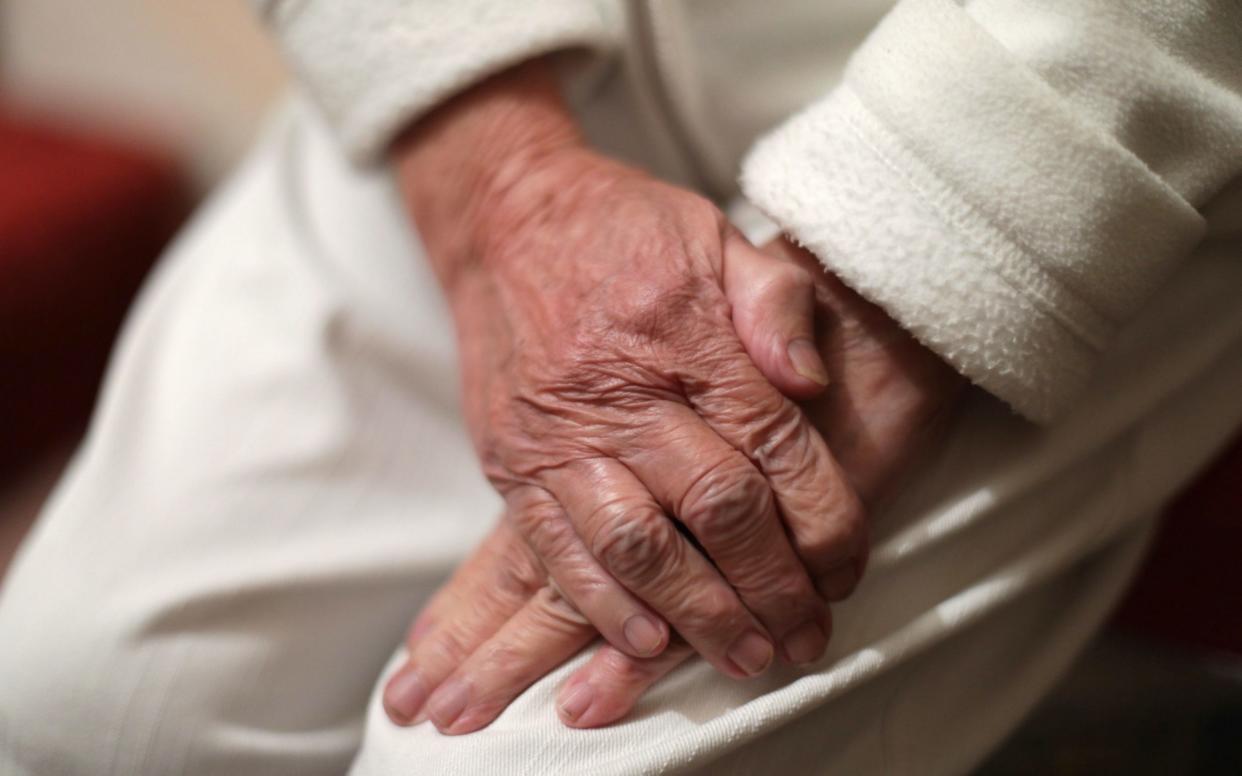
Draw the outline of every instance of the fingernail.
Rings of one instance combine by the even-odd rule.
[[[770,642],[756,631],[751,630],[737,639],[728,651],[728,657],[734,663],[745,673],[750,676],[755,676],[763,672],[772,661],[774,650]]]
[[[463,680],[451,679],[440,686],[432,696],[428,705],[428,713],[436,727],[442,729],[450,727],[464,711],[468,701],[469,689]]]
[[[787,349],[790,360],[796,372],[803,377],[821,386],[827,386],[829,378],[822,360],[815,345],[811,340],[804,338],[799,338],[790,342]]]
[[[568,690],[561,698],[558,705],[563,716],[569,721],[577,721],[592,703],[594,696],[594,691],[588,682],[582,682]]]
[[[654,653],[660,646],[662,639],[662,635],[659,629],[651,619],[643,615],[633,615],[623,625],[623,633],[627,642],[639,655],[648,656]]]
[[[400,671],[394,675],[385,688],[383,699],[385,705],[394,716],[399,717],[401,722],[410,722],[419,711],[426,699],[426,691],[419,675],[414,669]]]
[[[787,634],[782,645],[786,658],[793,664],[804,664],[812,662],[821,657],[827,644],[827,640],[823,631],[818,624],[812,621],[808,621]]]

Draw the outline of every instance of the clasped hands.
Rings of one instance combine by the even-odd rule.
[[[803,665],[821,658],[831,633],[830,603],[848,597],[862,576],[867,556],[866,508],[956,392],[957,376],[877,309],[822,271],[812,256],[781,240],[757,250],[705,199],[586,148],[544,62],[532,62],[490,80],[424,117],[395,149],[401,191],[450,303],[458,334],[465,414],[483,469],[506,503],[505,517],[422,613],[408,633],[409,660],[388,680],[384,708],[398,725],[429,719],[444,733],[466,733],[487,725],[525,688],[600,636],[607,642],[560,690],[559,711],[565,723],[586,728],[620,720],[650,685],[695,652],[733,679],[757,676],[776,659]]]

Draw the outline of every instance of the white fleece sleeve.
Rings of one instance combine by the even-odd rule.
[[[757,143],[742,167],[744,194],[851,286],[880,305],[961,372],[1035,422],[1050,419],[1072,402],[1110,338],[1204,235],[1203,207],[1242,173],[1242,2],[1093,0],[901,0],[853,56],[840,86]]]
[[[348,152],[358,161],[375,161],[402,128],[442,100],[524,59],[565,48],[604,52],[615,49],[623,32],[623,20],[615,0],[272,0],[252,0],[264,21],[270,26],[300,78],[336,130]]]

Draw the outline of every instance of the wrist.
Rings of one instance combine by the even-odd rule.
[[[552,68],[543,60],[534,60],[501,73],[447,102],[412,126],[394,145],[393,154],[400,192],[444,287],[448,290],[479,253],[479,245],[495,227],[493,213],[513,188],[547,166],[548,160],[565,152],[584,149],[581,133],[564,103]]]

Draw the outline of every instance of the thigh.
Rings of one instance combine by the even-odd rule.
[[[553,708],[556,687],[584,658],[579,658],[536,685],[491,727],[479,733],[455,738],[441,736],[428,724],[398,729],[387,723],[377,696],[371,704],[364,745],[351,772],[355,776],[385,776],[404,773],[541,775],[554,773],[633,774],[689,773],[722,776],[764,773],[917,776],[965,773],[1012,728],[1073,660],[1119,595],[1141,556],[1149,535],[1146,525],[1121,541],[1084,559],[1011,601],[936,638],[927,620],[907,624],[860,650],[838,655],[816,671],[780,673],[755,683],[739,684],[717,674],[702,661],[686,665],[670,676],[622,723],[595,731],[562,727]]]
[[[875,544],[868,575],[850,600],[834,611],[835,632],[825,659],[805,672],[779,668],[752,682],[732,682],[693,660],[656,686],[629,718],[609,728],[586,731],[563,728],[554,710],[557,688],[586,657],[580,656],[531,687],[486,730],[462,737],[442,737],[428,724],[399,729],[387,722],[376,690],[369,707],[364,744],[354,765],[355,776],[386,776],[416,768],[442,774],[644,773],[689,772],[713,773],[946,774],[965,772],[997,744],[1042,696],[1104,620],[1142,556],[1154,513],[1242,424],[1236,386],[1242,385],[1242,310],[1234,301],[1242,276],[1237,254],[1205,252],[1194,259],[1119,342],[1079,409],[1051,428],[1033,428],[981,393],[971,394],[948,433],[875,520]]]
[[[374,679],[413,613],[493,520],[499,504],[480,475],[457,413],[451,326],[385,175],[348,168],[308,108],[295,100],[274,122],[257,151],[179,239],[145,290],[121,338],[87,439],[15,563],[0,598],[0,769],[6,773],[341,773],[357,746],[362,713]]]

